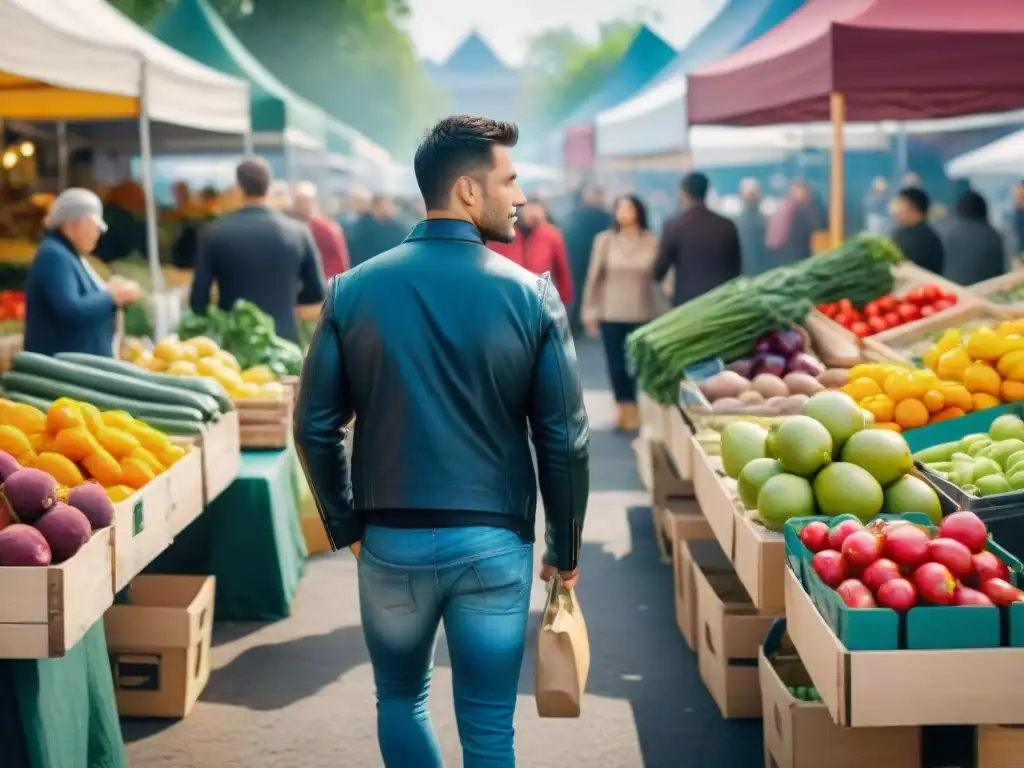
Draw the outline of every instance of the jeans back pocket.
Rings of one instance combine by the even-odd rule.
[[[485,555],[469,564],[452,585],[450,596],[464,609],[487,613],[507,613],[520,607],[524,598],[528,601],[532,577],[532,546],[527,544],[493,554]]]
[[[415,611],[416,607],[412,592],[409,572],[368,562],[360,558],[358,569],[359,580],[365,587],[365,594],[370,600],[375,608],[400,615],[407,614]]]

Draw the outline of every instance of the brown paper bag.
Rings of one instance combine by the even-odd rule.
[[[573,590],[567,590],[557,578],[551,582],[547,607],[540,627],[536,665],[535,694],[539,716],[547,718],[580,717],[582,700],[590,665],[590,646],[584,617]]]

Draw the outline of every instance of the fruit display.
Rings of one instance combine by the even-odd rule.
[[[172,376],[152,372],[127,362],[76,353],[65,353],[52,357],[26,352],[20,352],[14,356],[12,367],[1,378],[6,398],[47,410],[52,402],[66,398],[90,404],[103,411],[124,411],[165,433],[180,435],[198,435],[221,414],[233,410],[232,401],[218,381],[199,377]]]
[[[891,292],[894,283],[892,265],[902,260],[902,255],[888,240],[868,236],[858,236],[833,251],[783,267],[768,271],[754,278],[737,278],[685,303],[636,330],[627,340],[627,353],[636,370],[639,386],[659,403],[672,404],[677,401],[680,373],[697,362],[713,358],[734,360],[748,353],[765,333],[799,325],[815,305],[848,297],[857,303],[865,303]]]
[[[954,327],[947,327],[931,331],[916,333],[907,332],[908,339],[887,339],[884,346],[903,360],[916,367],[930,367],[924,356],[935,347],[938,340],[942,338],[949,330],[956,334],[953,338],[960,339],[980,329],[993,329],[1001,324],[1002,319],[981,309],[975,316],[956,322]]]
[[[870,429],[870,416],[846,395],[838,391],[824,391],[810,397],[797,414],[768,429],[742,421],[727,425],[722,431],[721,453],[724,472],[736,479],[739,498],[746,508],[756,510],[758,518],[770,530],[781,531],[788,519],[822,514],[828,516],[849,514],[866,523],[882,512],[897,514],[913,511],[923,513],[937,523],[942,514],[939,496],[929,484],[912,474],[913,458],[904,438],[893,431]]]
[[[857,365],[850,369],[848,383],[840,389],[874,417],[876,427],[900,432],[959,417],[976,410],[983,410],[1000,405],[1001,401],[986,391],[976,391],[979,383],[970,377],[967,383],[942,380],[940,376],[928,369],[916,369],[894,364],[866,363]]]
[[[169,381],[176,377],[191,379],[200,378],[217,385],[232,400],[255,398],[278,399],[286,394],[277,374],[266,365],[260,364],[243,369],[234,355],[220,347],[214,340],[204,336],[197,336],[183,341],[176,336],[169,336],[157,343],[151,350],[136,348],[128,362],[164,378],[156,379]]]
[[[62,488],[69,489],[68,499],[74,499],[91,520],[95,521],[90,512],[97,488],[87,485],[88,480],[95,480],[105,491],[105,495],[115,503],[128,498],[186,455],[186,449],[172,443],[166,435],[122,410],[101,411],[91,403],[59,398],[44,408],[12,399],[12,393],[5,392],[7,399],[0,400],[0,475],[9,478],[28,469],[45,474]],[[16,520],[34,523],[34,517],[7,487],[4,494],[17,513]]]
[[[995,419],[987,433],[970,434],[958,440],[929,447],[916,453],[914,458],[922,463],[928,471],[957,486],[971,496],[984,497],[1024,490],[1024,420],[1013,414],[1004,414]]]
[[[258,366],[265,366],[278,376],[291,375],[296,376],[301,373],[303,354],[298,345],[277,336],[273,319],[250,302],[238,300],[229,313],[211,306],[204,315],[196,315],[187,311],[179,324],[178,334],[183,341],[200,336],[209,338],[224,350],[232,354],[243,370]]]
[[[902,296],[886,295],[863,304],[860,308],[846,297],[836,302],[818,304],[817,309],[822,313],[859,337],[864,338],[932,315],[955,306],[958,301],[957,295],[935,284],[926,284],[914,288]]]
[[[787,686],[790,695],[797,700],[807,702],[821,702],[822,699],[815,686]]]
[[[807,522],[799,529],[799,539],[813,555],[809,565],[825,585],[833,589],[849,609],[887,609],[902,613],[921,606],[1004,606],[1024,601],[1024,592],[1013,585],[1010,567],[988,548],[989,536],[984,522],[971,511],[960,511],[945,517],[936,527],[919,525],[900,519],[877,519],[867,524],[848,517],[830,521],[816,520]]]
[[[995,403],[1024,401],[1024,318],[1002,322],[994,327],[982,327],[966,332],[962,329],[948,329],[921,356],[921,363],[945,381],[961,382],[972,394],[984,394],[986,402]]]
[[[25,294],[23,290],[9,289],[0,290],[0,334],[20,334],[24,332],[25,310]]]

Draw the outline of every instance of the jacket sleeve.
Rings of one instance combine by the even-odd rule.
[[[541,278],[544,282],[543,309],[539,350],[533,374],[531,403],[529,418],[537,460],[539,483],[546,519],[546,550],[544,562],[563,571],[573,571],[578,565],[579,552],[589,493],[589,427],[577,365],[576,355],[564,307],[548,280]]]
[[[552,251],[553,261],[552,265],[553,277],[556,287],[564,305],[571,306],[574,299],[574,292],[572,276],[569,265],[565,241],[561,233],[556,230],[553,232]]]
[[[676,226],[670,221],[665,227],[660,240],[652,276],[654,281],[659,283],[664,280],[672,267],[677,265],[677,237]]]
[[[350,465],[345,453],[343,427],[353,418],[351,392],[341,345],[340,330],[334,315],[335,296],[342,277],[333,280],[303,366],[294,418],[294,437],[298,456],[333,549],[338,550],[360,540],[365,526],[353,506]]]
[[[190,295],[190,308],[194,314],[204,314],[208,310],[212,285],[214,281],[214,273],[208,224],[198,233],[197,242],[195,268]]]
[[[606,249],[605,244],[609,235],[606,231],[597,235],[594,239],[581,300],[580,317],[585,323],[596,322],[600,317],[600,308],[597,304],[598,292],[605,278],[606,265],[604,260]]]
[[[44,278],[38,281],[39,285],[45,286],[47,307],[61,323],[70,324],[90,323],[112,317],[117,308],[110,294],[105,290],[97,290],[84,295],[80,294],[73,274],[68,264],[62,263],[64,256],[46,247],[40,249],[32,266]]]
[[[318,304],[324,301],[325,297],[324,279],[320,264],[319,254],[311,233],[307,230],[302,233],[302,256],[300,264],[300,280],[301,286],[296,303],[300,305]]]
[[[728,274],[730,279],[735,278],[740,276],[742,272],[742,254],[738,230],[735,224],[731,221],[727,221],[728,225],[728,241],[727,256]]]

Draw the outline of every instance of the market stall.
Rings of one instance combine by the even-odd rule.
[[[1024,162],[1024,131],[1019,131],[978,149],[963,154],[950,161],[946,166],[947,174],[953,178],[998,177],[1018,179],[1020,175],[1017,170]]]
[[[931,3],[925,15],[913,0],[812,0],[768,33],[726,59],[692,73],[688,79],[687,112],[691,124],[748,126],[831,120],[834,132],[829,222],[833,246],[840,244],[843,234],[843,127],[847,121],[911,120],[1008,111],[1024,105],[1024,76],[1017,65],[1019,47],[1024,38],[1024,8],[994,0],[965,4],[947,0]]]

